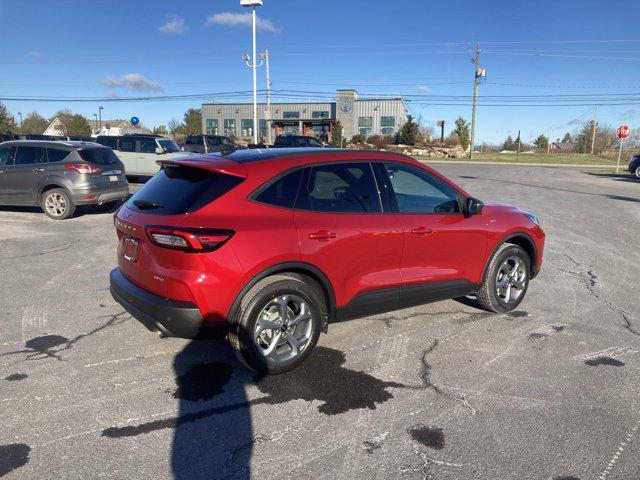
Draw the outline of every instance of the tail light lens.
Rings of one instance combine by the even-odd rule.
[[[230,239],[236,233],[232,230],[224,229],[210,229],[188,228],[175,229],[170,227],[162,227],[150,226],[146,228],[147,234],[153,244],[165,248],[174,249],[192,252],[207,252],[215,250],[220,247]]]
[[[100,172],[101,170],[100,168],[92,165],[84,164],[65,164],[65,168],[70,170],[74,170],[80,174],[92,174]]]

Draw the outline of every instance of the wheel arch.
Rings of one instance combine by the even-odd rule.
[[[504,244],[511,244],[519,246],[525,250],[529,256],[530,260],[530,266],[531,278],[535,278],[538,272],[536,267],[538,256],[537,248],[533,239],[528,233],[521,231],[517,231],[511,233],[500,239],[496,244],[487,259],[485,265],[483,272],[483,282],[486,278],[486,275],[489,268],[489,265],[497,250]]]
[[[334,289],[329,279],[323,271],[311,264],[304,262],[291,261],[275,264],[261,271],[252,277],[242,288],[236,296],[231,306],[227,315],[227,322],[233,323],[237,315],[243,297],[257,282],[269,276],[280,273],[290,272],[305,275],[311,278],[319,284],[327,302],[328,312],[328,318],[322,320],[322,332],[327,333],[328,323],[335,318],[336,307],[335,294]]]

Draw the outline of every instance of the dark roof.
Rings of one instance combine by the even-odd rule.
[[[244,149],[236,150],[231,153],[220,155],[239,163],[246,163],[261,160],[265,160],[297,154],[304,154],[330,152],[335,152],[337,149],[323,148],[317,147],[319,148],[272,148],[262,149],[258,148],[252,149]]]
[[[13,140],[9,141],[3,142],[3,145],[8,146],[30,146],[53,147],[61,147],[59,146],[78,148],[85,148],[104,147],[99,144],[94,142],[74,141],[63,141],[41,140]]]

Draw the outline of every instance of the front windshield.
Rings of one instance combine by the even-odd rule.
[[[175,142],[175,141],[167,139],[168,140],[158,140],[159,145],[162,147],[165,153],[170,153],[179,152],[180,150],[178,146]]]

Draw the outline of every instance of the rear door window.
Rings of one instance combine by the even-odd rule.
[[[47,151],[48,162],[51,163],[59,162],[65,159],[70,153],[71,152],[66,150],[54,149],[48,148]]]
[[[14,163],[16,165],[29,164],[33,164],[46,163],[46,158],[45,149],[41,147],[25,146],[19,146],[16,151]]]
[[[241,178],[186,166],[165,166],[160,172],[153,177],[137,192],[126,202],[128,208],[150,214],[165,215],[176,215],[192,212],[212,202],[226,193],[243,181]]]
[[[90,149],[83,149],[78,152],[81,158],[85,161],[93,164],[104,165],[119,164],[119,159],[115,153],[111,149],[107,148],[92,148]]]
[[[9,162],[11,147],[0,147],[0,165],[7,165]]]
[[[353,163],[342,163],[322,165],[311,168],[304,194],[300,196],[300,208],[320,212],[347,213],[381,213],[381,206],[374,178],[370,164],[365,162]]]
[[[306,147],[307,145],[307,139],[303,137],[296,137],[295,140],[295,146],[298,147]]]
[[[302,177],[303,169],[299,169],[285,175],[268,186],[255,197],[255,201],[281,207],[290,208],[294,207],[300,183]]]
[[[142,138],[137,140],[138,144],[138,148],[137,151],[141,153],[156,153],[156,144],[155,139],[151,138]]]
[[[119,150],[125,152],[135,152],[135,140],[136,139],[124,137],[120,139],[119,146]]]
[[[314,138],[310,137],[309,139],[308,137],[309,146],[312,147],[321,147],[324,145]]]

